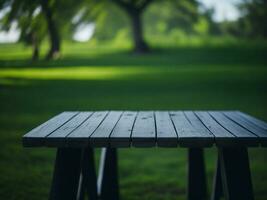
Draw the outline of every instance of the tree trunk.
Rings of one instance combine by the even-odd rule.
[[[46,18],[48,28],[50,40],[50,49],[48,53],[47,54],[46,59],[55,59],[59,57],[60,53],[60,40],[59,35],[55,22],[53,18],[51,9],[50,9],[48,0],[41,0],[41,6]]]
[[[132,27],[132,31],[134,42],[134,51],[137,53],[144,53],[149,51],[148,45],[146,43],[143,38],[143,34],[142,19],[142,10],[135,9],[134,11],[128,12],[128,13],[130,17]]]
[[[34,45],[33,43],[33,49],[32,60],[35,61],[39,59],[39,45],[35,43]]]
[[[35,61],[39,59],[39,45],[38,38],[34,32],[33,31],[30,35],[30,39],[32,44],[33,53],[32,51],[32,61]]]

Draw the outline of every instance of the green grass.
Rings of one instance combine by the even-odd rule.
[[[0,45],[0,160],[0,199],[47,199],[52,173],[55,150],[46,148],[34,149],[23,149],[21,143],[21,136],[29,130],[52,116],[64,110],[98,110],[111,109],[120,110],[124,109],[141,110],[156,109],[160,110],[171,109],[232,109],[244,111],[263,119],[267,120],[267,95],[266,91],[267,81],[267,45],[225,46],[208,46],[184,47],[168,49],[157,49],[151,54],[142,56],[130,54],[126,48],[93,47],[87,44],[68,43],[64,46],[62,59],[49,62],[45,61],[33,62],[29,61],[30,50],[20,45]],[[162,149],[158,148],[144,149],[132,149],[119,150],[120,183],[122,199],[185,199],[186,185],[186,170],[187,164],[186,149]],[[256,198],[262,200],[267,199],[267,173],[266,168],[267,150],[261,148],[249,149],[253,180]],[[209,189],[210,192],[216,157],[215,148],[205,149]]]

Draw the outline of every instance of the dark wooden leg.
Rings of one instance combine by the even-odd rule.
[[[224,194],[226,200],[252,200],[254,199],[253,195],[253,191],[250,172],[248,155],[247,148],[219,148],[219,156],[221,169],[221,173],[222,183]]]
[[[188,162],[188,184],[187,199],[190,200],[202,200],[207,199],[207,188],[206,184],[205,167],[204,159],[203,150],[202,148],[189,148],[189,152],[188,157],[189,161]]]
[[[98,192],[101,199],[102,200],[118,200],[119,198],[118,174],[117,163],[117,150],[114,148],[103,148],[102,150],[100,164],[99,170],[98,185]]]
[[[84,149],[82,159],[82,169],[80,177],[80,183],[78,195],[78,200],[83,200],[85,196],[85,192],[87,191],[88,196],[90,200],[97,200],[97,184],[95,168],[94,157],[94,153],[93,149],[89,147],[89,148]]]
[[[220,164],[219,157],[217,160],[216,169],[213,181],[213,185],[212,192],[211,200],[219,200],[222,196],[223,198],[223,192],[222,185]]]
[[[81,161],[80,163],[82,150],[81,149],[65,148],[58,148],[56,158],[54,171],[51,189],[50,194],[50,200],[71,200],[76,199],[77,195],[78,186],[81,167]]]

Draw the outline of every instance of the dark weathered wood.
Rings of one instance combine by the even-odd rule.
[[[156,127],[157,141],[157,145],[161,147],[176,147],[178,143],[178,138],[175,130],[170,117],[169,113],[166,111],[156,111],[155,113]]]
[[[196,130],[198,132],[199,132],[203,139],[201,142],[202,144],[197,145],[199,146],[203,146],[207,147],[208,146],[212,146],[214,142],[214,136],[204,125],[200,120],[193,112],[194,111],[184,111],[184,113],[186,117],[188,120]]]
[[[258,137],[253,134],[247,130],[237,124],[218,111],[209,112],[209,114],[222,126],[227,130],[237,137],[238,139],[239,144],[243,145],[252,146],[257,146],[259,142]]]
[[[213,181],[213,185],[212,189],[211,200],[220,200],[223,195],[222,181],[221,176],[221,170],[219,157],[218,156],[216,167],[214,176]]]
[[[45,143],[48,146],[53,146],[62,147],[67,146],[67,141],[66,137],[78,127],[88,118],[89,118],[92,113],[93,112],[80,112],[79,114],[74,117],[66,123],[49,135],[47,137]]]
[[[246,114],[242,112],[237,111],[237,115],[238,114],[251,122],[260,127],[266,130],[267,130],[267,123],[250,115]]]
[[[95,112],[81,125],[70,134],[67,137],[67,142],[69,146],[82,147],[88,146],[89,138],[91,135],[103,121],[107,115],[108,113],[108,111],[97,111],[99,112]]]
[[[206,200],[207,198],[207,187],[206,183],[205,166],[204,160],[203,149],[201,148],[189,148],[188,157],[188,184],[187,199],[190,200]]]
[[[234,145],[238,144],[238,138],[235,137],[235,136],[225,129],[219,124],[210,116],[208,112],[202,111],[198,111],[193,113],[197,114],[196,115],[202,122],[205,126],[207,128],[212,132],[215,137],[215,141],[216,145],[221,146]]]
[[[56,116],[44,123],[35,128],[26,134],[24,135],[22,140],[25,147],[28,146],[41,146],[43,145],[45,141],[45,137],[50,134],[64,124],[74,117],[74,116],[78,114],[78,112],[64,112]]]
[[[197,131],[188,120],[185,115],[182,111],[172,111],[174,112],[170,112],[170,115],[178,135],[178,141],[180,146],[182,146],[189,147],[187,146],[201,147],[206,145],[206,140],[208,140],[212,139],[212,136],[201,131]]]
[[[250,116],[239,112],[215,111],[210,112],[206,111],[173,111],[168,113],[167,111],[144,111],[140,112],[128,111],[99,111],[97,112],[65,112],[44,123],[23,136],[23,145],[28,147],[41,146],[68,147],[75,147],[84,148],[89,145],[93,147],[129,147],[132,145],[138,147],[151,147],[157,145],[163,147],[174,147],[178,145],[185,147],[211,147],[214,143],[218,146],[256,146],[260,144],[267,147],[267,129],[263,129],[264,122],[259,123],[258,120]]]
[[[82,159],[82,168],[80,178],[80,182],[77,200],[84,200],[85,194],[86,191],[88,196],[90,200],[96,200],[98,199],[97,190],[97,181],[95,168],[94,157],[94,153],[93,149],[89,147],[90,148],[86,148],[83,150]]]
[[[117,158],[117,149],[115,148],[102,148],[101,158],[100,163],[98,177],[98,196],[99,194],[101,200],[119,200],[119,188]]]
[[[156,138],[155,121],[153,111],[142,111],[138,113],[133,129],[131,138],[132,140],[132,144],[137,147],[150,147],[155,146]]]
[[[93,133],[89,138],[89,144],[95,147],[107,147],[109,144],[109,137],[116,124],[120,118],[122,114],[122,112],[120,111],[111,111],[108,115],[95,131]]]
[[[253,194],[253,190],[249,165],[248,153],[246,147],[237,147],[235,148],[219,148],[219,155],[221,170],[221,174],[224,196],[226,200],[235,200],[239,199],[246,200],[254,200]]]
[[[267,130],[261,128],[250,121],[247,120],[238,114],[236,113],[238,112],[231,111],[227,111],[229,112],[224,112],[224,113],[229,119],[233,120],[233,121],[249,131],[253,133],[257,136],[260,138],[258,138],[260,142],[263,146],[267,146]]]
[[[82,151],[81,149],[65,148],[60,148],[57,150],[57,154],[55,164],[54,172],[51,189],[50,192],[50,200],[72,200],[77,198],[77,195],[79,179],[81,168],[81,157]]]
[[[133,127],[137,114],[137,112],[125,111],[127,112],[124,112],[113,130],[110,136],[110,146],[113,147],[129,147],[131,143],[131,135]]]

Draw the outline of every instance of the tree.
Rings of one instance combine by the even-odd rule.
[[[38,59],[39,55],[39,48],[40,44],[44,37],[45,28],[45,24],[42,24],[42,22],[45,22],[42,17],[35,12],[38,7],[38,3],[27,0],[20,0],[22,1],[15,0],[13,1],[7,0],[1,2],[1,10],[5,11],[4,16],[1,20],[1,29],[8,30],[13,22],[16,21],[18,26],[20,30],[20,36],[19,40],[23,42],[27,45],[31,45],[33,49],[32,58],[34,60]]]
[[[103,1],[103,3],[98,3],[92,7],[95,9],[87,11],[91,14],[85,18],[81,20],[83,24],[84,22],[88,23],[93,21],[95,25],[95,28],[93,38],[97,40],[98,41],[115,41],[118,36],[119,38],[122,32],[123,32],[127,39],[127,41],[131,37],[130,30],[130,26],[129,19],[125,16],[125,12],[119,7],[112,3]]]
[[[32,60],[38,60],[39,58],[40,46],[46,35],[46,29],[47,31],[45,20],[43,16],[41,15],[23,15],[18,19],[18,23],[20,28],[20,41],[24,42],[27,46],[28,45],[32,46],[32,51],[33,49],[32,56]]]
[[[39,53],[39,46],[45,36],[49,36],[50,48],[46,56],[46,59],[58,58],[60,54],[61,40],[61,34],[69,27],[71,27],[71,20],[77,13],[81,8],[83,4],[84,0],[38,0],[34,1],[30,0],[4,0],[0,2],[0,9],[5,9],[9,8],[4,17],[2,21],[2,29],[9,29],[12,22],[18,22],[18,26],[21,31],[21,40],[25,40],[27,44],[31,43],[33,47],[33,58],[36,59]]]
[[[248,36],[253,37],[257,36],[265,38],[267,38],[267,25],[266,27],[267,21],[267,1],[265,0],[246,0],[239,5],[242,15],[242,16],[239,21],[239,22]]]
[[[69,30],[72,28],[71,23],[72,18],[78,13],[84,4],[85,0],[39,0],[41,8],[42,13],[45,17],[46,18],[48,34],[50,39],[50,49],[48,52],[46,57],[47,59],[59,57],[60,53],[61,45],[61,40],[63,32],[67,30],[67,31],[71,31],[73,30]]]
[[[49,33],[50,41],[50,49],[46,57],[48,59],[52,58],[56,58],[59,56],[60,50],[60,38],[58,29],[56,24],[55,15],[54,15],[52,7],[53,5],[50,4],[49,0],[40,0],[40,3],[42,11],[46,18],[47,24],[47,28]]]
[[[87,5],[86,3],[91,0],[39,0],[42,10],[42,12],[46,19],[47,23],[47,27],[49,35],[50,41],[50,49],[47,55],[47,58],[56,58],[59,56],[61,47],[61,43],[62,35],[68,33],[72,32],[74,30],[71,22],[74,17],[79,13],[79,11],[83,9],[83,7]]]
[[[134,51],[137,53],[142,53],[146,52],[150,49],[144,39],[143,34],[142,15],[144,11],[153,0],[127,0],[129,1],[123,0],[112,0],[112,1],[126,12],[130,19],[131,23],[133,37],[134,45]]]

